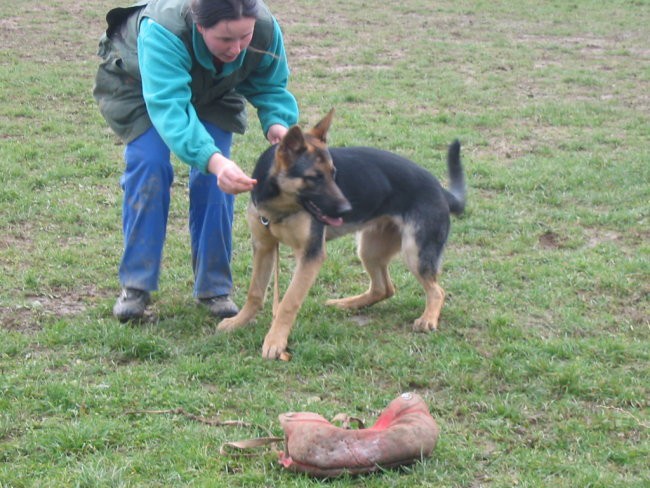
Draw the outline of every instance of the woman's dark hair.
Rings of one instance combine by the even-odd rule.
[[[191,5],[191,10],[193,21],[197,24],[209,29],[220,21],[225,20],[238,20],[245,17],[252,18],[257,18],[258,12],[258,0],[192,0]]]

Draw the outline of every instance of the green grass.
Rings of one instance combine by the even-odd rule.
[[[91,96],[97,42],[105,13],[115,2],[51,0],[42,4],[4,2],[0,8],[0,226],[0,487],[262,486],[645,487],[650,479],[650,347],[650,226],[650,51],[650,3],[640,0],[551,2],[406,0],[396,3],[290,1],[269,3],[282,24],[292,67],[291,87],[301,104],[301,124],[308,127],[334,106],[337,113],[330,136],[332,145],[370,144],[407,155],[445,180],[444,150],[453,137],[461,138],[470,196],[465,216],[454,219],[441,282],[448,295],[438,334],[412,334],[410,324],[424,304],[421,289],[399,261],[391,269],[398,291],[394,298],[355,315],[323,307],[326,298],[359,292],[368,285],[350,237],[329,244],[326,264],[304,305],[290,339],[291,363],[263,361],[260,348],[271,317],[270,303],[253,326],[230,335],[215,334],[215,321],[194,306],[187,229],[187,168],[178,162],[161,285],[143,325],[121,325],[111,317],[121,248],[119,180],[122,148],[100,117]],[[442,430],[433,458],[406,469],[325,483],[282,471],[272,450],[261,450],[253,457],[221,456],[218,449],[226,441],[281,432],[276,415],[289,410],[308,410],[330,417],[344,411],[372,422],[391,399],[407,389],[423,395]],[[234,250],[235,300],[243,303],[251,271],[249,234],[243,217],[247,196],[238,197]],[[249,171],[265,144],[254,115],[248,135],[236,139],[233,158]],[[211,427],[178,415],[133,414],[129,411],[178,409],[208,417],[246,420],[260,428]],[[283,248],[281,286],[286,287],[293,261]]]

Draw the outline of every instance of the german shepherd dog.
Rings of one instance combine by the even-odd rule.
[[[465,182],[460,157],[460,144],[456,139],[448,149],[449,190],[444,189],[430,173],[409,160],[392,153],[367,147],[328,148],[326,138],[333,116],[333,110],[310,131],[304,132],[297,126],[291,127],[279,145],[271,147],[260,156],[252,176],[258,180],[246,214],[252,234],[253,254],[252,278],[246,302],[237,316],[221,320],[217,330],[230,331],[249,323],[262,307],[277,255],[279,242],[292,247],[296,257],[295,272],[283,298],[278,305],[262,348],[263,357],[273,359],[285,357],[289,334],[302,303],[315,280],[325,258],[325,241],[357,231],[358,254],[370,278],[370,287],[365,293],[347,298],[329,300],[327,304],[350,310],[365,307],[392,296],[395,291],[387,270],[391,258],[401,250],[408,267],[422,285],[426,295],[425,311],[413,324],[414,331],[426,332],[436,330],[445,294],[437,282],[442,253],[450,230],[450,214],[462,214],[465,204]]]

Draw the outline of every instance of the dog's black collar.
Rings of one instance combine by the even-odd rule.
[[[258,212],[258,217],[260,222],[264,227],[269,228],[272,223],[275,224],[281,223],[286,218],[293,214],[290,213],[286,214],[281,214],[277,216],[272,220],[268,217],[266,217],[262,215]]]

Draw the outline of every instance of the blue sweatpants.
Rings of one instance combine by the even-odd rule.
[[[153,127],[125,147],[125,170],[120,182],[124,193],[123,215],[124,250],[119,269],[119,279],[122,287],[150,291],[157,290],[167,225],[170,201],[170,189],[174,179],[173,168],[170,162],[170,150]],[[230,294],[232,286],[230,263],[232,248],[232,227],[234,207],[234,196],[222,192],[217,185],[216,177],[211,174],[205,174],[191,167],[189,181],[189,224],[193,268],[195,281],[194,297],[201,298]],[[211,124],[202,122],[225,157],[229,157],[233,133],[226,132]]]

